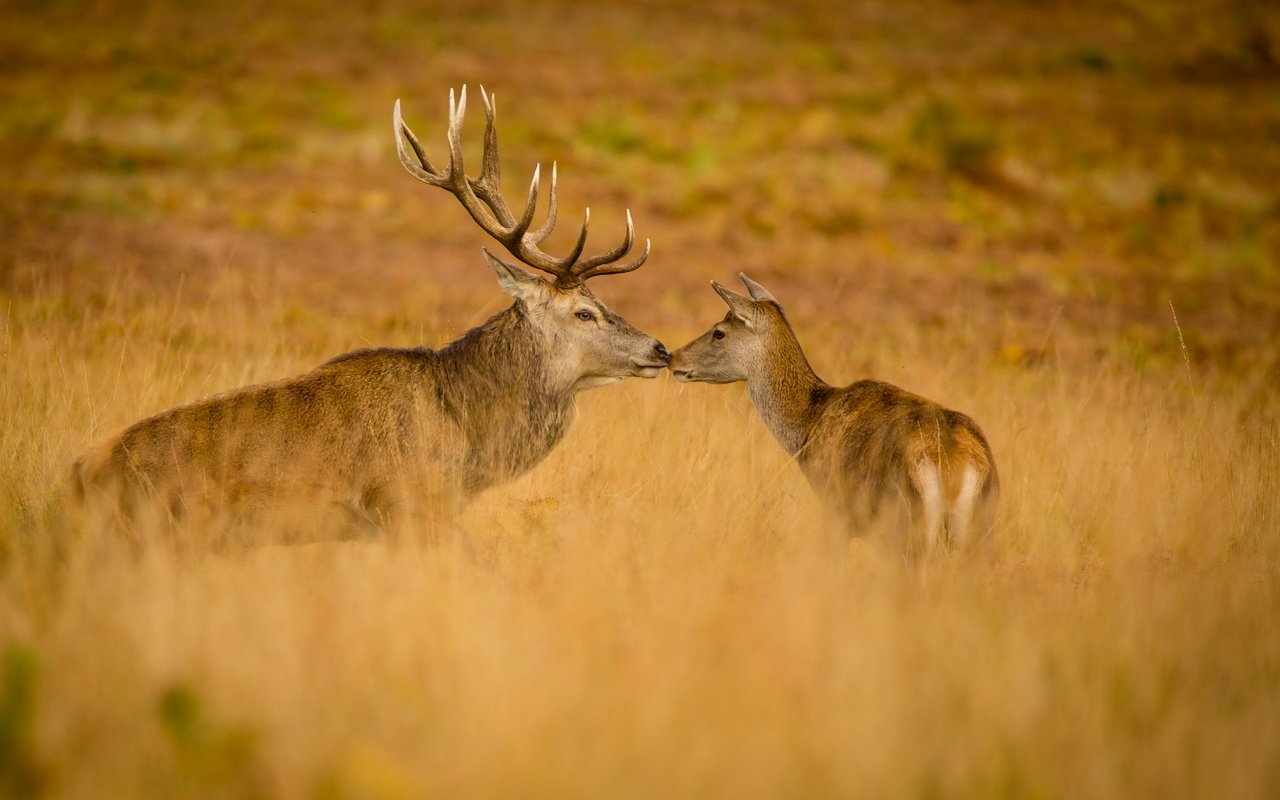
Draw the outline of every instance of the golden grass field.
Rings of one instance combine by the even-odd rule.
[[[1275,797],[1280,789],[1280,15],[1263,3],[1084,3],[1052,10],[1022,3],[381,4],[319,12],[308,3],[212,4],[9,3],[0,39],[0,796],[301,798],[614,797]],[[412,181],[396,162],[389,123],[395,97],[431,153],[443,149],[447,90],[467,82],[495,90],[511,197],[537,161],[558,160],[564,229],[591,203],[596,243],[613,239],[629,206],[654,255],[636,274],[593,281],[594,291],[631,322],[677,347],[724,313],[706,281],[748,272],[782,299],[819,374],[837,385],[874,375],[971,414],[987,430],[1004,483],[997,540],[990,559],[943,555],[911,569],[876,545],[835,535],[803,479],[759,422],[740,388],[632,381],[583,395],[578,423],[552,456],[521,480],[486,493],[460,519],[471,545],[383,541],[104,556],[66,528],[66,473],[83,448],[140,417],[224,389],[295,374],[356,346],[443,344],[505,305],[478,251],[487,241],[450,197]]]

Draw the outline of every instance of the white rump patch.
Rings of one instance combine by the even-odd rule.
[[[960,490],[949,514],[948,527],[950,537],[953,544],[958,547],[964,546],[967,540],[977,500],[981,486],[981,476],[977,468],[970,463],[965,469]]]
[[[927,551],[935,550],[940,540],[945,509],[945,503],[940,472],[936,464],[926,459],[919,462],[913,470],[912,477],[922,501],[923,523]]]

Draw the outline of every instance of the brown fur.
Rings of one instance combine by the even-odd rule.
[[[553,276],[550,282],[484,253],[514,305],[443,349],[372,349],[345,354],[297,378],[237,390],[169,410],[136,423],[84,455],[73,468],[75,486],[86,507],[104,511],[131,529],[143,514],[163,520],[262,508],[307,510],[296,518],[311,527],[317,508],[336,505],[357,522],[377,524],[401,509],[445,515],[468,497],[531,469],[560,441],[570,424],[577,392],[634,376],[655,377],[670,357],[660,342],[636,329],[600,302],[583,283],[591,276],[633,271],[644,263],[649,251],[625,264],[616,263],[631,249],[634,233],[629,212],[624,243],[604,253],[584,259],[585,221],[575,250],[561,258],[552,257],[537,247],[555,223],[556,183],[553,169],[548,220],[536,231],[529,231],[536,199],[536,177],[523,216],[515,218],[501,196],[492,98],[484,95],[487,122],[480,178],[471,178],[462,170],[460,137],[466,101],[465,87],[458,101],[450,93],[449,166],[437,171],[400,116],[398,100],[393,115],[398,154],[412,176],[453,193],[480,226],[525,263]]]
[[[722,383],[746,380],[748,393],[767,426],[797,462],[814,489],[840,511],[854,532],[863,532],[893,511],[899,533],[915,539],[925,513],[926,490],[916,472],[923,465],[937,469],[944,508],[939,511],[955,512],[966,467],[975,470],[979,482],[973,510],[973,524],[983,535],[991,530],[999,483],[994,460],[985,437],[972,418],[881,381],[862,380],[840,389],[826,383],[814,373],[779,303],[764,288],[742,276],[752,296],[744,297],[713,283],[730,308],[728,315],[712,329],[672,354],[670,368],[680,380]],[[964,530],[951,530],[952,538],[964,538]]]
[[[73,468],[81,497],[110,498],[119,514],[133,518],[140,504],[157,502],[172,516],[292,502],[337,502],[362,519],[377,520],[406,505],[423,511],[450,508],[486,488],[510,479],[535,466],[561,440],[574,415],[574,396],[587,385],[575,370],[563,375],[546,333],[539,330],[524,300],[440,350],[383,348],[348,353],[294,379],[239,389],[163,412],[134,424],[84,455]],[[616,319],[606,336],[621,330],[636,359],[659,345],[596,303],[594,307]],[[604,375],[599,380],[619,380],[623,375]],[[614,370],[633,371],[630,361]],[[557,294],[544,280],[527,276]]]

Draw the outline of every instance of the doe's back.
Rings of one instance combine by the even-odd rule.
[[[888,510],[905,516],[909,527],[923,528],[926,541],[941,537],[944,526],[953,540],[964,539],[972,525],[984,533],[990,530],[998,488],[998,477],[989,444],[978,425],[966,415],[882,381],[862,380],[842,388],[826,388],[826,397],[818,398],[808,440],[796,457],[814,488],[829,498],[859,529],[872,525]]]

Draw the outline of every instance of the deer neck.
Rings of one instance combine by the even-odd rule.
[[[558,386],[553,378],[549,351],[536,330],[517,306],[513,305],[439,351],[441,359],[446,362],[456,388],[487,392],[492,400],[500,402],[507,398],[536,396],[548,399],[561,396],[568,402],[572,401],[571,387]]]
[[[574,392],[572,386],[558,386],[550,363],[552,353],[518,307],[512,306],[440,351],[443,367],[439,390],[448,397],[452,415],[465,434],[469,443],[467,489],[475,491],[522,474],[542,460],[565,434],[574,415]]]
[[[807,440],[819,401],[827,385],[814,373],[789,325],[767,350],[765,356],[755,373],[747,378],[747,392],[765,424],[788,453],[796,456]]]

